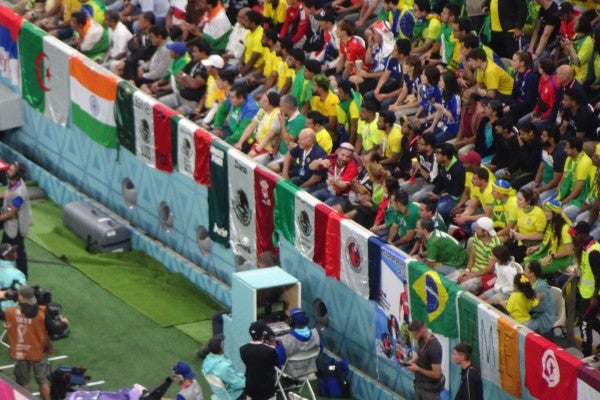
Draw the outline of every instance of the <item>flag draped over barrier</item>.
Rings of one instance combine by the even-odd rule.
[[[119,141],[120,145],[135,154],[135,120],[133,102],[133,95],[137,89],[128,82],[123,80],[118,83],[117,96],[115,111],[115,117]]]
[[[98,143],[106,147],[116,148],[118,144],[114,109],[117,91],[117,78],[90,60],[73,55],[70,59],[70,72],[71,76],[70,83],[72,122],[91,138]]]
[[[459,291],[459,286],[452,284],[439,274],[423,264],[418,262],[411,262],[409,266],[409,280],[411,312],[412,317],[416,319],[422,319],[433,332],[440,333],[450,337],[456,337],[458,332],[456,323],[457,317],[455,302],[456,295]]]
[[[194,178],[196,182],[207,187],[211,187],[210,163],[211,155],[211,144],[214,138],[208,133],[201,129],[197,129],[194,134],[195,156]]]
[[[56,123],[65,126],[68,120],[69,104],[68,100],[70,92],[70,81],[74,76],[66,67],[75,50],[53,36],[49,35],[29,22],[24,21],[19,38],[19,49],[21,68],[21,78],[22,96],[32,107],[44,114],[47,118]],[[82,91],[75,93],[82,96],[90,92],[99,95],[88,79],[76,80],[82,87]],[[112,97],[110,93],[111,83],[106,92],[106,100],[110,102]],[[80,78],[85,78],[85,69],[74,73]],[[87,111],[93,111],[90,107]],[[110,107],[110,103],[105,106]],[[101,119],[102,123],[106,122]]]
[[[176,154],[177,160],[176,158],[177,169],[179,173],[192,179],[194,179],[194,174],[196,158],[196,147],[194,141],[195,132],[198,128],[198,126],[188,119],[182,118],[177,121],[177,129],[176,133],[177,139]]]
[[[156,167],[155,139],[154,116],[153,110],[157,100],[139,90],[134,93],[133,100],[134,130],[134,137],[133,139],[136,157],[151,167]]]
[[[175,111],[166,106],[158,102],[153,107],[153,118],[155,145],[155,152],[156,168],[165,172],[172,172],[173,170],[172,148],[171,131],[171,118],[176,115]]]
[[[296,185],[286,179],[281,179],[277,181],[274,193],[275,202],[274,215],[274,229],[279,236],[284,238],[290,243],[294,245],[297,243],[298,237],[296,233],[296,212],[298,208],[296,204],[296,197],[298,193],[302,193]],[[312,230],[312,225],[307,225],[307,230]]]
[[[256,207],[254,191],[254,170],[257,164],[237,150],[232,149],[228,151],[228,179],[229,187],[230,239],[232,250],[237,254],[242,256],[248,261],[254,263],[256,259],[256,247],[255,243],[256,227],[256,217],[255,213]]]
[[[210,150],[210,182],[211,190],[208,191],[209,223],[210,227],[209,232],[210,237],[213,241],[229,247],[230,230],[229,219],[229,200],[228,177],[228,158],[227,154],[229,146],[224,143],[217,140],[212,140]]]
[[[0,76],[11,81],[14,86],[20,85],[20,76],[18,42],[17,44],[20,29],[23,22],[23,18],[8,8],[0,7]]]
[[[254,188],[256,212],[256,253],[259,255],[267,251],[276,252],[276,247],[273,240],[274,225],[273,214],[273,209],[275,205],[275,199],[274,192],[278,179],[277,175],[263,168],[257,167],[254,170]]]

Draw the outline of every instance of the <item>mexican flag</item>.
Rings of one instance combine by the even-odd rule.
[[[75,50],[56,38],[46,33],[29,22],[24,20],[18,42],[20,58],[22,95],[23,99],[53,122],[65,126],[68,120],[69,102],[64,100],[69,98],[69,90],[70,80],[74,77],[69,74],[69,61]],[[85,102],[90,102],[88,97]]]
[[[254,170],[257,164],[242,153],[234,149],[228,150],[228,167],[230,227],[230,241],[232,249],[235,253],[242,256],[248,261],[255,264],[256,258],[256,206],[254,190]]]
[[[199,127],[191,121],[184,118],[178,119],[177,128],[177,149],[176,153],[177,157],[176,161],[177,167],[179,173],[192,179],[194,179],[194,175],[196,155],[196,148],[194,142],[194,134]]]
[[[82,59],[75,55],[70,58],[70,78],[71,108],[73,123],[95,141],[104,146],[116,149],[118,143],[114,109],[117,91],[117,78],[101,67],[91,61]]]

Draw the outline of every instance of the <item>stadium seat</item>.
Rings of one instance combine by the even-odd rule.
[[[560,288],[552,286],[550,289],[552,301],[555,311],[555,317],[553,327],[556,331],[557,327],[561,332],[560,336],[564,335],[564,331],[566,322],[566,307],[562,291]]]

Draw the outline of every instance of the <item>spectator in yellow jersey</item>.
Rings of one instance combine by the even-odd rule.
[[[333,149],[333,141],[331,135],[325,127],[327,122],[327,118],[317,111],[309,111],[306,116],[306,127],[312,129],[315,133],[317,143],[323,148],[327,154],[331,153]]]
[[[313,84],[312,91],[313,95],[310,99],[310,108],[312,111],[316,111],[328,118],[328,120],[325,126],[334,139],[336,136],[337,114],[337,106],[339,103],[339,97],[330,90],[329,79],[324,75],[318,75],[313,78]]]
[[[361,154],[363,151],[368,152],[374,149],[378,151],[381,146],[384,134],[383,130],[380,129],[378,125],[378,119],[379,117],[377,113],[378,108],[376,103],[367,101],[362,103],[360,111],[360,118],[358,124],[356,147],[355,149],[357,154]]]
[[[490,175],[489,170],[481,167],[472,174],[472,183],[471,196],[466,210],[454,218],[455,223],[459,224],[464,229],[470,233],[470,224],[482,217],[490,217],[492,212],[492,205],[494,201],[492,193],[492,182],[490,182]]]
[[[249,31],[246,35],[245,40],[245,45],[243,54],[238,65],[238,72],[241,77],[245,79],[251,76],[261,73],[264,65],[264,48],[262,44],[263,28],[261,24],[262,20],[262,15],[256,11],[252,10],[248,10],[242,17],[241,22]]]
[[[517,194],[517,204],[519,208],[517,216],[517,220],[515,224],[510,224],[509,239],[506,244],[510,249],[517,262],[522,263],[528,247],[536,246],[542,243],[544,232],[546,225],[546,218],[544,212],[538,204],[538,198],[531,189],[522,188]]]
[[[476,74],[477,90],[480,95],[492,99],[496,99],[502,102],[509,102],[510,100],[513,88],[513,78],[504,70],[496,64],[493,60],[489,60],[485,50],[481,48],[474,48],[469,53],[469,61],[471,68],[476,69]]]
[[[378,129],[384,132],[381,145],[379,148],[379,152],[382,157],[380,164],[387,170],[395,169],[400,159],[402,148],[402,140],[403,136],[400,126],[396,124],[395,112],[388,110],[382,112],[377,120],[377,125]]]

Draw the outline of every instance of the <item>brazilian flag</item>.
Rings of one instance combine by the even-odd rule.
[[[458,325],[456,307],[456,299],[457,293],[461,290],[459,286],[451,282],[421,262],[415,261],[409,264],[409,276],[408,278],[410,290],[410,312],[413,320],[418,319],[423,320],[427,326],[435,333],[438,333],[448,337],[458,337]]]

